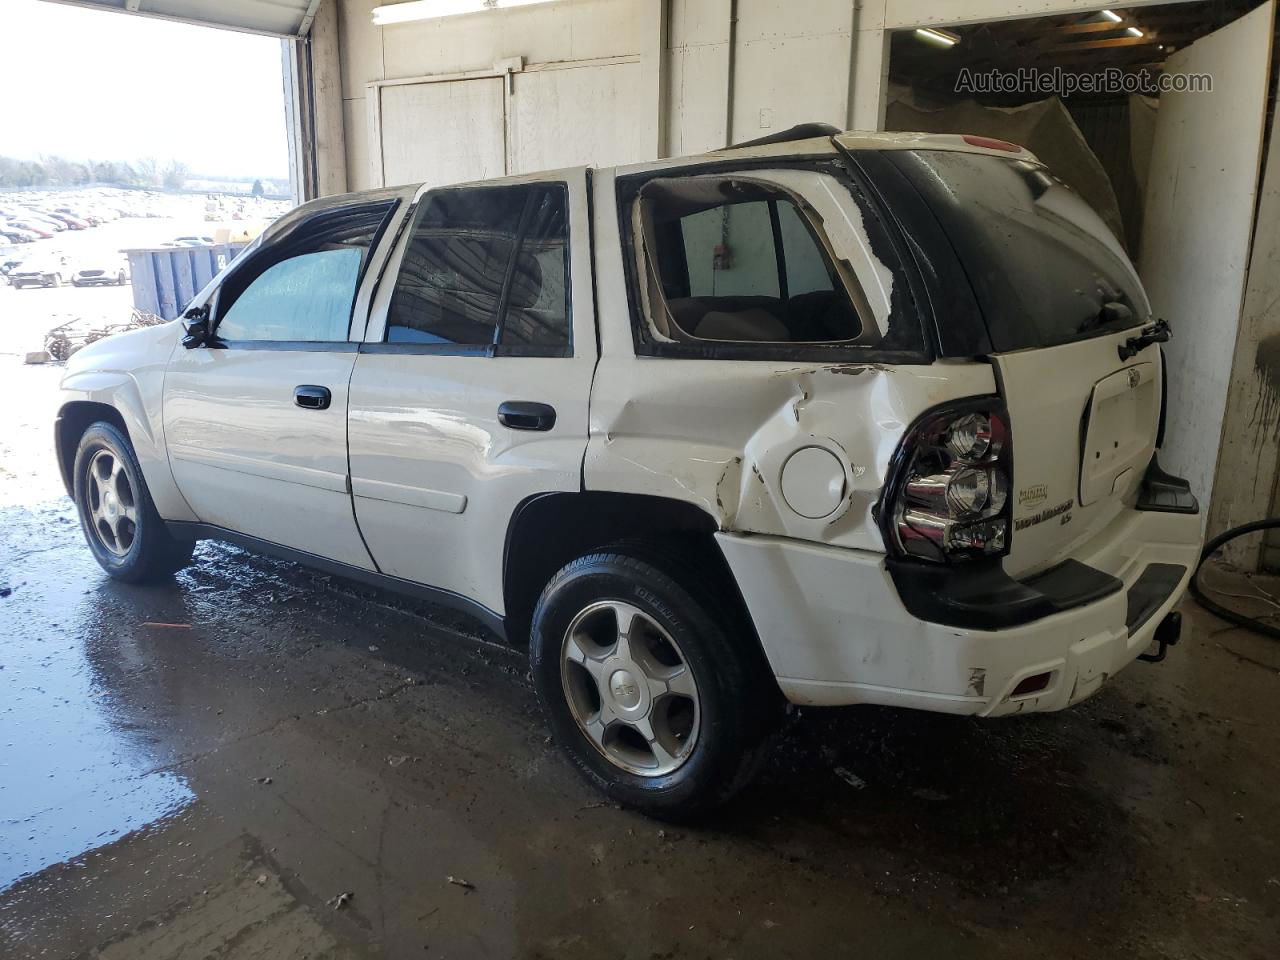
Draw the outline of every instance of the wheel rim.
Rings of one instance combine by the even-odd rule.
[[[96,539],[105,550],[117,557],[126,556],[132,547],[137,534],[138,512],[134,488],[121,460],[113,451],[104,449],[97,452],[90,461],[87,473],[86,507],[89,515],[89,525]]]
[[[561,650],[561,672],[563,688],[571,714],[588,741],[611,763],[633,774],[654,778],[672,773],[687,760],[697,742],[700,722],[700,699],[693,673],[682,651],[669,634],[637,606],[611,599],[590,605],[576,616],[565,633]]]

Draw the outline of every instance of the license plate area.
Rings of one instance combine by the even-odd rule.
[[[1132,365],[1112,373],[1095,384],[1086,413],[1079,488],[1079,502],[1083,507],[1111,496],[1122,496],[1137,486],[1152,452],[1159,409],[1159,394],[1155,364],[1149,362]]]

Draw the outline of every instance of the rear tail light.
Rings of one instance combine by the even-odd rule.
[[[1010,534],[1009,486],[1011,475],[1011,442],[1007,413],[998,398],[991,397],[943,405],[926,413],[908,429],[895,456],[878,514],[887,546],[895,555],[944,562],[1007,554]]]

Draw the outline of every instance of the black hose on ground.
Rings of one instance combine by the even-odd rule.
[[[1241,536],[1260,531],[1280,528],[1280,517],[1274,517],[1245,524],[1232,528],[1209,541],[1203,549],[1196,570],[1189,583],[1189,590],[1201,606],[1223,620],[1275,639],[1280,639],[1280,628],[1229,609],[1206,596],[1199,586],[1199,577],[1206,560],[1228,542]]]

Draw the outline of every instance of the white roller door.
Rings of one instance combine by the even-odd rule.
[[[439,185],[581,165],[605,166],[652,159],[654,146],[645,140],[645,125],[636,121],[644,113],[644,82],[639,56],[533,65],[509,73],[473,74],[378,82],[369,86],[374,109],[370,132],[373,182],[385,185],[420,182]]]
[[[582,165],[610,166],[644,159],[643,125],[636,121],[643,109],[641,65],[639,60],[530,70],[513,76],[509,107],[510,151],[510,173],[522,173]]]
[[[380,87],[381,141],[381,181],[387,185],[413,183],[446,184],[500,176],[506,172],[504,124],[504,81],[497,77],[475,79],[390,85]]]

